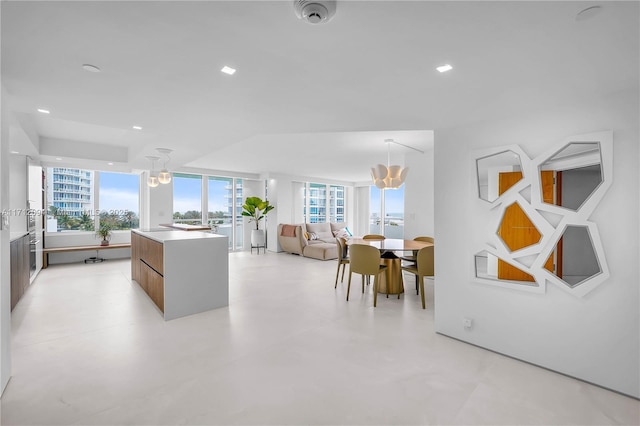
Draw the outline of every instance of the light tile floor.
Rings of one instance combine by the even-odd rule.
[[[433,282],[427,284],[427,310],[422,310],[415,291],[408,291],[401,299],[380,297],[374,311],[370,287],[363,296],[357,274],[349,302],[345,302],[346,282],[333,289],[336,261],[325,262],[284,254],[251,254],[244,252],[230,254],[230,307],[166,322],[138,286],[130,281],[129,260],[54,266],[42,271],[12,314],[13,376],[2,398],[1,419],[3,425],[38,424],[90,425],[97,424],[266,424],[389,425],[393,424],[576,425],[640,424],[640,401],[436,334],[433,322]]]

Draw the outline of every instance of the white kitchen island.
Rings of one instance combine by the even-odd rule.
[[[131,259],[132,277],[143,289],[163,314],[165,321],[218,308],[228,306],[229,293],[228,260],[228,237],[207,232],[157,229],[132,230],[131,241],[132,261]]]

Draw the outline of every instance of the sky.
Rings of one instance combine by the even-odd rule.
[[[174,212],[184,213],[190,210],[201,211],[201,198],[202,187],[200,175],[193,178],[187,177],[189,175],[175,175],[173,179],[174,185]],[[219,211],[228,212],[227,200],[226,196],[228,191],[227,186],[231,183],[229,179],[221,180],[209,178],[208,183],[208,203],[209,201],[208,211],[214,212]]]
[[[404,209],[404,186],[402,186],[398,189],[389,189],[385,190],[385,206],[386,214],[390,214],[395,216],[399,215],[403,215]],[[380,214],[380,196],[381,190],[371,185],[370,196],[370,204],[371,212]]]
[[[135,174],[116,173],[108,172],[100,172],[99,207],[100,211],[111,210],[128,210],[139,214],[139,176]]]

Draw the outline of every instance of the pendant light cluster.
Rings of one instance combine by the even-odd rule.
[[[371,168],[371,173],[374,185],[380,189],[398,189],[404,182],[408,173],[409,169],[408,167],[403,168],[401,165],[390,165],[390,144],[393,143],[409,148],[422,153],[424,152],[415,148],[396,142],[392,139],[384,139],[388,149],[387,166],[379,164]]]
[[[161,157],[155,156],[147,156],[146,158],[152,162],[152,167],[149,173],[149,176],[147,180],[147,185],[150,187],[156,187],[160,184],[166,184],[170,183],[172,178],[171,174],[168,170],[166,165],[170,159],[169,155],[172,151],[171,149],[161,148],[156,148],[156,151],[160,154],[164,156],[163,161],[163,167],[161,171],[157,173],[155,164],[157,160],[161,160]]]

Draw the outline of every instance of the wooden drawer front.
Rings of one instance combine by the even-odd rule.
[[[163,313],[164,311],[164,278],[159,274],[143,262],[140,262],[141,268],[141,279],[139,283],[143,289]]]
[[[148,265],[156,271],[162,275],[164,274],[163,265],[163,244],[145,237],[140,237],[142,241],[141,247],[140,258]]]

